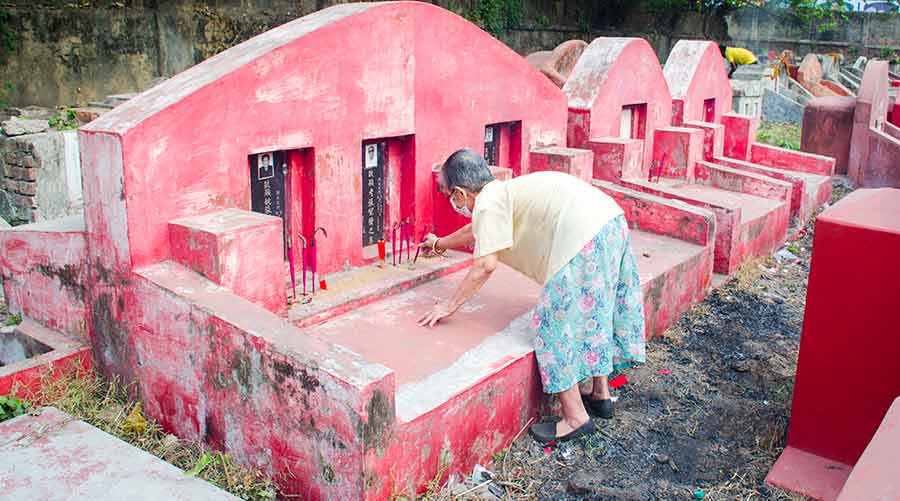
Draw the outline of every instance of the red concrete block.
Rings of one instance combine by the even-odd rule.
[[[631,230],[632,249],[636,259],[644,295],[644,306],[646,333],[648,339],[661,334],[695,304],[703,299],[711,286],[715,235],[715,215],[710,211],[680,202],[650,195],[600,180],[594,180],[593,184],[616,200],[623,209]],[[690,284],[683,287],[671,284]]]
[[[666,127],[657,129],[654,133],[655,139],[655,145],[652,158],[659,163],[657,169],[661,169],[661,176],[691,182],[694,178],[694,167],[697,161],[702,160],[704,133],[701,129],[680,127]]]
[[[696,189],[686,192],[656,183],[636,180],[632,181],[623,181],[624,185],[640,192],[683,202],[711,211],[715,217],[715,227],[716,231],[714,249],[714,272],[728,274],[736,270],[740,263],[738,253],[734,251],[740,239],[741,229],[742,210],[740,206],[709,201],[699,200],[696,196]],[[715,189],[702,187],[711,190]]]
[[[801,134],[801,151],[835,158],[835,174],[847,174],[856,98],[852,97],[820,97],[809,101],[804,110]]]
[[[534,149],[530,152],[530,172],[545,171],[557,171],[566,173],[588,182],[593,178],[593,153],[588,150],[560,147],[546,147]]]
[[[748,160],[750,152],[750,145],[756,141],[756,133],[759,122],[759,117],[753,117],[731,113],[727,113],[722,116],[721,121],[725,128],[723,143],[723,152],[724,156],[741,160]]]
[[[645,178],[644,169],[642,168],[644,143],[642,140],[610,138],[600,138],[589,141],[586,145],[593,151],[593,162],[592,175],[593,179],[600,179],[615,182],[621,179],[632,178]]]
[[[791,184],[765,175],[747,172],[708,162],[698,162],[695,167],[695,178],[699,184],[705,184],[718,188],[739,193],[744,193],[770,199],[790,202],[792,190]]]
[[[363,463],[366,448],[383,450],[395,427],[394,377],[386,367],[369,362],[350,350],[299,329],[279,317],[174,262],[168,261],[139,269],[132,277],[132,286],[123,298],[126,314],[122,321],[142,326],[130,341],[135,351],[142,354],[143,363],[133,365],[147,413],[161,423],[166,430],[189,440],[200,440],[229,453],[239,462],[269,468],[284,492],[310,499],[366,499]]]
[[[593,180],[593,184],[614,199],[623,210],[631,228],[672,237],[702,246],[710,245],[715,237],[715,220],[712,212],[701,208],[694,207],[685,203],[651,195],[601,180]]]
[[[900,499],[900,466],[897,462],[897,452],[900,448],[900,396],[894,401],[871,440],[851,472],[838,497],[838,501],[875,500],[885,500]]]
[[[750,154],[749,161],[756,164],[788,170],[830,176],[834,175],[835,159],[830,157],[780,148],[760,143],[753,143],[750,148]]]
[[[849,467],[856,463],[895,397],[900,393],[900,339],[896,335],[896,319],[892,313],[900,308],[900,268],[895,264],[900,251],[900,189],[864,189],[856,191],[819,215],[817,220],[790,424],[788,432],[788,448],[768,476],[768,482],[792,490],[798,490],[818,498],[834,498]],[[865,360],[865,369],[852,378],[834,377],[835,362]],[[834,395],[853,395],[852,412],[847,412],[848,400]],[[820,465],[814,468],[795,466],[800,462]],[[826,467],[835,462],[844,465],[843,469]],[[822,481],[831,474],[839,478]]]
[[[888,117],[888,121],[894,125],[900,128],[900,102],[895,102],[892,107],[892,110]]]
[[[278,311],[286,305],[286,297],[282,232],[282,222],[280,218],[234,209],[175,220],[169,223],[171,255],[173,259],[213,281],[230,289],[237,295],[245,298],[271,311]]]
[[[704,131],[703,146],[703,151],[702,160],[713,162],[715,158],[723,156],[724,152],[724,126],[721,124],[714,124],[705,122],[685,121],[684,126],[690,128],[697,128]]]
[[[792,187],[791,191],[790,208],[791,217],[801,222],[807,220],[817,208],[830,200],[832,191],[832,185],[830,177],[769,167],[725,157],[715,158],[715,163],[744,171],[758,174],[790,183]]]

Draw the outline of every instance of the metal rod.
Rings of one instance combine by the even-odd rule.
[[[316,239],[316,234],[321,230],[326,238],[328,236],[327,232],[324,227],[318,226],[314,231],[311,239],[310,246],[310,261],[311,265],[312,277],[311,292],[315,293],[316,282],[317,264]]]
[[[292,294],[291,297],[296,301],[296,290],[295,267],[295,262],[293,250],[290,235],[288,235],[287,245],[290,274],[292,288],[291,290]]]
[[[307,270],[307,240],[302,235],[298,235],[298,238],[301,242],[301,258],[302,280],[303,295],[306,296]]]
[[[410,219],[408,216],[405,223],[407,228],[406,235],[406,242],[407,246],[406,253],[407,263],[410,259],[410,248],[412,239],[413,227]]]

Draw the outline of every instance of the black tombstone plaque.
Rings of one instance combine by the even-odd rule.
[[[251,211],[282,218],[284,233],[285,195],[286,151],[274,151],[250,155]]]
[[[385,170],[387,150],[386,142],[366,143],[362,145],[362,239],[364,247],[375,244],[384,237],[385,182]]]
[[[485,155],[485,159],[488,165],[497,166],[499,160],[498,156],[499,144],[499,138],[500,126],[494,125],[489,125],[485,127],[484,147]]]

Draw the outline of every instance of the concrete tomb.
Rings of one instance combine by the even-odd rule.
[[[528,55],[526,58],[530,64],[540,71],[559,87],[563,86],[570,75],[575,65],[588,44],[581,40],[576,39],[563,42],[551,51],[539,51]]]
[[[884,61],[874,60],[867,63],[856,98],[819,98],[810,102],[805,112],[800,149],[810,152],[834,156],[837,160],[836,171],[849,176],[853,182],[862,187],[900,187],[900,129],[890,121],[892,109],[897,110],[891,100],[888,64]]]
[[[828,96],[849,96],[850,92],[839,84],[828,79],[824,75],[823,68],[817,54],[810,53],[805,56],[797,70],[797,81],[813,95],[817,97]]]

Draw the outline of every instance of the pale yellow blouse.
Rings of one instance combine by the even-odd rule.
[[[564,173],[547,171],[523,175],[507,181],[493,181],[485,186],[476,198],[471,225],[475,238],[475,258],[497,253],[499,260],[543,285],[547,282],[591,240],[598,234],[605,224],[623,212],[614,200],[586,182]]]

